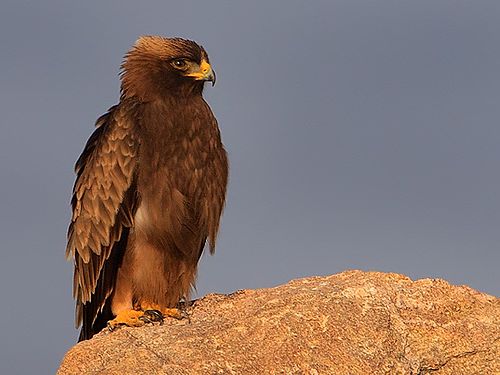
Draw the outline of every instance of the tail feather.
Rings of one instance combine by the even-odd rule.
[[[78,341],[79,342],[92,338],[94,334],[96,334],[106,327],[109,320],[113,319],[113,315],[111,309],[111,305],[109,298],[103,309],[97,316],[94,322],[92,323],[93,318],[93,314],[89,306],[83,305],[83,322]]]

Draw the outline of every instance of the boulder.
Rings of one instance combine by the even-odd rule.
[[[229,295],[212,294],[194,302],[189,309],[190,319],[177,320],[169,319],[162,325],[149,325],[137,328],[122,328],[113,332],[103,331],[90,340],[75,345],[66,355],[58,371],[58,375],[81,374],[363,374],[468,374],[500,374],[500,300],[465,286],[454,286],[440,279],[425,279],[414,281],[404,275],[376,272],[348,271],[336,275],[298,279],[274,288],[238,291]]]

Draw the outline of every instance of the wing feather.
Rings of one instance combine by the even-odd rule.
[[[65,255],[74,261],[74,277],[73,294],[77,301],[76,318],[77,327],[83,322],[85,307],[90,315],[90,325],[94,322],[112,292],[116,266],[117,252],[123,251],[124,246],[117,246],[123,239],[124,229],[131,228],[137,199],[134,175],[138,148],[138,140],[134,133],[133,110],[115,106],[96,121],[96,129],[89,139],[75,166],[77,177],[73,190],[72,203],[73,215],[68,231],[68,242]]]

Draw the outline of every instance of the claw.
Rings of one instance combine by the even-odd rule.
[[[111,332],[112,332],[117,329],[119,325],[117,324],[118,325],[114,325],[110,324],[110,321],[108,321],[107,324],[107,329]]]
[[[162,325],[164,321],[164,315],[159,310],[155,310],[151,309],[152,310],[148,310],[144,311],[144,315],[138,318],[141,320],[145,322],[146,323],[151,323],[160,322],[160,325]]]
[[[180,319],[179,320],[183,319],[187,319],[189,324],[190,323],[191,323],[189,312],[188,313],[189,302],[185,302],[187,301],[185,299],[181,299],[183,300],[179,301],[178,306],[179,316],[174,318]]]

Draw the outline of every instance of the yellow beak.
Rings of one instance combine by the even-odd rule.
[[[216,77],[216,76],[210,65],[206,60],[202,60],[202,61],[199,67],[199,70],[191,73],[186,74],[186,76],[191,77],[192,77],[196,80],[210,81],[212,82],[212,86],[215,85]]]

